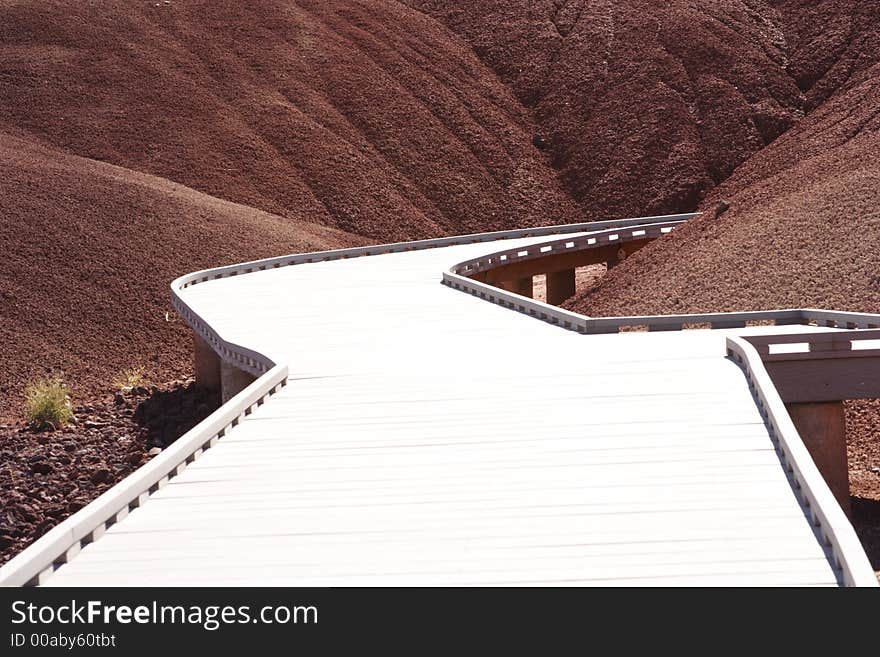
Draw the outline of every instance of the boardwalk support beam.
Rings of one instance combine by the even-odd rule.
[[[849,489],[843,400],[871,399],[880,397],[880,378],[876,375],[880,366],[880,351],[877,347],[880,331],[860,329],[839,331],[749,336],[744,338],[758,353],[791,419],[820,472],[843,510],[849,515]],[[824,314],[814,311],[801,311],[805,314]]]
[[[628,255],[627,250],[622,246],[615,254],[607,259],[606,264],[608,270],[612,269],[625,259]],[[639,248],[642,245],[638,245]]]

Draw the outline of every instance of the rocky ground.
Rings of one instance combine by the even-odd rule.
[[[0,565],[5,562],[64,519],[81,508],[136,469],[210,414],[219,404],[219,395],[195,386],[190,379],[163,386],[138,387],[127,393],[117,393],[97,402],[75,408],[76,423],[62,429],[37,432],[21,422],[0,425]]]
[[[855,495],[880,501],[880,442],[877,438],[880,431],[875,419],[880,415],[880,400],[860,400],[846,403],[846,423],[850,440],[848,442],[849,452],[851,492]]]

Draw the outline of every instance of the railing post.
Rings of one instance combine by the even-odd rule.
[[[614,256],[610,257],[606,262],[607,269],[609,270],[613,268],[622,262],[628,255],[626,250],[624,247],[620,247]]]

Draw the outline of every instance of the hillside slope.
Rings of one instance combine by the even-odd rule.
[[[63,372],[79,401],[111,390],[111,378],[125,367],[145,366],[150,377],[159,382],[191,371],[191,345],[188,331],[171,307],[168,285],[175,277],[192,270],[283,253],[309,251],[363,243],[363,239],[336,230],[223,201],[166,180],[60,152],[0,133],[0,343],[4,347],[0,377],[0,421],[19,415],[22,391],[25,381],[42,374]]]
[[[690,211],[709,190],[726,179],[741,164],[770,143],[876,59],[880,5],[853,0],[676,0],[660,3],[649,0],[490,0],[478,3],[461,0],[405,0],[435,17],[463,36],[534,112],[566,187],[586,212],[614,216]]]
[[[592,315],[724,311],[795,307],[819,307],[880,313],[880,157],[880,64],[864,73],[764,151],[753,157],[705,201],[703,216],[639,252],[614,269],[595,287],[568,303],[569,307]],[[721,197],[731,204],[729,210],[716,219],[711,209]]]
[[[31,136],[72,153],[164,177],[212,195],[284,216],[303,217],[383,242],[575,220],[576,212],[541,152],[532,145],[533,129],[529,113],[464,43],[436,21],[397,2],[277,0],[249,3],[227,1],[177,0],[167,3],[124,0],[78,3],[44,0],[0,4],[0,131]]]

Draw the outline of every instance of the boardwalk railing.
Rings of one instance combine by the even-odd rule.
[[[537,244],[501,251],[460,263],[451,269],[454,273],[470,277],[492,269],[562,254],[591,250],[611,245],[615,246],[634,241],[658,238],[670,232],[685,220],[675,220],[623,229],[615,228],[591,234]]]
[[[880,328],[880,315],[815,309],[794,309],[666,315],[627,316],[594,318],[586,316],[475,280],[471,276],[517,262],[553,256],[563,252],[594,249],[668,233],[684,222],[670,216],[664,221],[655,221],[631,229],[621,230],[617,228],[606,229],[570,240],[555,240],[497,252],[456,264],[443,274],[443,283],[450,287],[527,314],[574,331],[587,334],[614,333],[633,327],[642,327],[650,331],[676,331],[691,328],[743,328],[750,324],[805,325],[854,329]]]
[[[607,244],[613,231],[630,228],[655,231],[657,224],[674,225],[695,217],[695,213],[532,228],[283,256],[194,272],[176,279],[171,286],[173,305],[189,325],[227,362],[259,378],[144,466],[54,528],[0,569],[0,586],[38,585],[111,526],[141,504],[214,444],[248,414],[287,384],[288,364],[224,339],[184,301],[181,292],[191,286],[228,277],[286,266],[491,241],[586,232]],[[749,321],[773,321],[779,324],[817,323],[854,328],[880,327],[880,316],[817,310],[787,310],[762,312],[638,317],[588,318],[487,285],[450,271],[443,273],[442,283],[582,333],[616,332],[627,326],[647,326],[649,330],[678,330],[694,324],[707,324],[714,328],[745,325]],[[831,538],[841,535],[837,555],[849,583],[870,584],[865,573],[866,558],[857,541],[853,542],[833,510],[816,515]],[[815,504],[837,505],[818,473],[798,466],[811,490],[816,489]],[[793,427],[781,426],[792,443],[800,444]],[[773,384],[758,377],[762,388]],[[762,367],[759,357],[754,370]],[[804,458],[794,450],[793,457]],[[755,349],[745,342],[746,349]]]
[[[747,339],[761,356],[763,361],[786,361],[812,359],[831,359],[880,356],[880,330],[854,330],[840,332],[787,335],[749,336]]]
[[[835,558],[835,565],[841,572],[844,585],[877,587],[877,579],[852,526],[834,497],[800,437],[782,400],[767,371],[757,350],[750,342],[752,338],[728,337],[727,342],[728,355],[744,369],[750,388],[776,447],[778,454],[792,481],[795,493],[808,512],[813,526]]]
[[[745,338],[757,351],[784,402],[824,402],[845,399],[869,399],[880,398],[880,329],[844,330],[806,334],[750,336]]]

